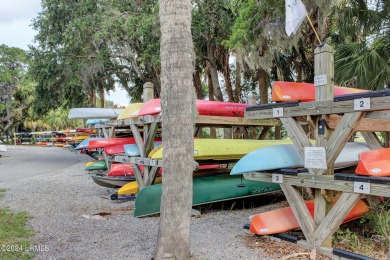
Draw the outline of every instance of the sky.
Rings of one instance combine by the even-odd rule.
[[[28,51],[28,45],[34,45],[33,41],[36,31],[32,29],[31,25],[34,18],[36,18],[41,10],[41,0],[0,0],[0,45],[4,44],[10,47],[17,47]],[[127,92],[117,87],[115,92],[111,91],[106,94],[106,99],[112,100],[115,104],[127,106],[131,101],[127,96]]]

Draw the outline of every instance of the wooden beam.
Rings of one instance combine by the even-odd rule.
[[[378,137],[375,133],[369,132],[361,132],[361,133],[367,144],[369,148],[373,150],[378,149],[379,149],[383,148]]]
[[[307,147],[311,147],[312,145],[309,139],[304,131],[302,127],[295,119],[291,118],[282,118],[280,119],[287,131],[289,136],[293,142],[304,161],[304,148]],[[309,169],[310,173],[314,173],[313,169]]]
[[[288,107],[283,107],[283,117],[292,117],[312,115],[332,114],[336,114],[349,113],[354,111],[354,100],[349,100],[334,102],[331,100],[324,100],[326,101],[301,102],[298,106]],[[382,97],[374,97],[370,98],[370,111],[381,110],[390,110],[390,96],[384,96]],[[273,109],[265,109],[263,110],[245,111],[245,118],[250,119],[263,119],[280,118],[273,116]]]
[[[150,172],[149,177],[146,181],[146,186],[151,185],[153,182],[156,176],[157,170],[161,167],[157,167],[156,166],[152,167],[149,168],[151,168],[149,172]],[[147,167],[146,165],[145,167]]]
[[[334,180],[334,176],[330,175],[319,175],[300,173],[296,176],[288,175],[283,175],[283,184],[286,184],[301,187],[321,189],[325,189],[350,193],[354,193],[354,181],[338,180]],[[370,195],[390,197],[390,185],[386,184],[370,183]],[[257,181],[268,182],[272,182],[272,173],[250,172],[243,175],[245,179]]]
[[[143,140],[140,133],[138,126],[134,125],[130,125],[132,132],[136,142],[137,146],[139,150],[140,154],[141,157],[145,157],[144,150],[144,145]]]
[[[154,141],[158,128],[158,123],[155,122],[150,125],[150,126],[148,134],[145,138],[144,136],[144,151],[145,157],[148,156],[149,152],[153,149]]]
[[[354,128],[357,124],[359,120],[363,115],[364,112],[356,112],[352,113],[346,113],[340,121],[333,133],[331,135],[327,143],[326,152],[327,156],[326,161],[327,159],[327,165],[333,165],[336,159],[343,148],[353,133]],[[317,174],[325,174],[327,170],[320,170]]]
[[[198,126],[280,126],[281,124],[279,120],[277,119],[249,119],[238,117],[232,117],[212,116],[198,115],[194,123]]]
[[[142,176],[142,172],[138,166],[139,165],[133,164],[132,165],[132,166],[136,180],[140,190],[144,188],[145,187],[145,183]]]
[[[296,218],[304,234],[306,239],[312,244],[314,243],[314,233],[316,226],[310,213],[301,195],[294,187],[289,185],[281,184],[281,187]]]
[[[347,193],[343,193],[329,213],[316,230],[314,234],[315,239],[314,244],[316,246],[321,246],[338,228],[344,220],[359,199],[362,195],[361,194]]]
[[[390,130],[390,120],[367,118],[365,117],[361,119],[357,125],[354,130],[357,132],[366,132],[377,131],[375,132],[388,131],[389,128]],[[343,116],[335,115],[326,115],[325,119],[329,128],[334,129],[338,124],[342,117]]]

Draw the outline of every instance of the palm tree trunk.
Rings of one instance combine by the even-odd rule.
[[[161,32],[160,54],[161,58],[161,96],[162,120],[168,127],[164,127],[163,136],[164,155],[163,162],[164,171],[169,172],[164,177],[164,182],[162,188],[160,219],[157,250],[154,259],[190,259],[190,228],[192,204],[192,194],[193,150],[194,117],[196,112],[195,103],[195,97],[192,83],[194,68],[193,45],[191,31],[191,16],[192,6],[190,0],[160,0],[160,9],[159,9]]]

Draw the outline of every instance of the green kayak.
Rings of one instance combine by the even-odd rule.
[[[98,170],[108,170],[107,165],[105,160],[101,160],[94,162],[86,167],[85,166],[85,170],[89,171]]]
[[[258,195],[280,190],[280,186],[278,184],[263,182],[246,180],[237,175],[221,175],[217,176],[212,176],[193,179],[193,206],[214,202]],[[159,213],[161,200],[162,184],[154,184],[146,187],[139,191],[136,197],[134,215],[136,217],[140,217]]]

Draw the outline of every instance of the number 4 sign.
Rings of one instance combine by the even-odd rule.
[[[354,192],[357,193],[370,194],[370,183],[364,182],[354,182]]]

